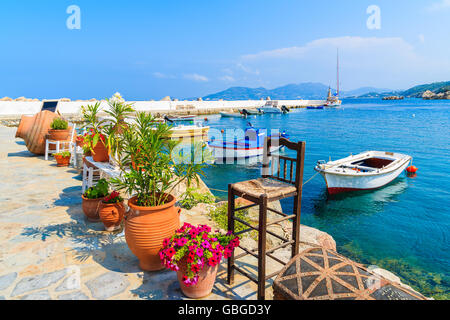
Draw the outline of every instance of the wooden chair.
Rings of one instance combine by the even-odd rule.
[[[291,245],[292,257],[296,256],[299,250],[301,205],[305,147],[305,142],[294,143],[284,138],[276,139],[267,137],[265,141],[262,171],[262,178],[232,184],[228,185],[228,227],[234,234],[238,235],[255,230],[258,232],[258,249],[250,249],[239,246],[244,252],[238,255],[233,254],[228,261],[228,285],[233,284],[235,270],[247,277],[258,285],[257,295],[259,300],[265,300],[265,285],[267,280],[276,276],[279,271],[266,276],[266,255],[284,266],[286,263],[272,254],[277,250]],[[258,275],[257,279],[236,265],[234,261],[249,254],[258,259]],[[235,212],[248,209],[255,206],[259,206],[259,217],[258,226],[253,226],[235,216]],[[270,226],[292,218],[293,228],[291,239],[287,239],[267,229]],[[268,203],[294,196],[293,214],[288,214],[274,210],[268,207]],[[294,150],[297,154],[296,159],[284,156],[271,154],[272,143]],[[266,239],[267,233],[283,241],[283,243],[268,250],[266,248]],[[254,203],[243,207],[235,208],[235,195]],[[267,221],[267,210],[282,216],[274,221]],[[244,224],[248,229],[235,233],[235,221]]]
[[[74,142],[74,137],[76,133],[76,124],[70,124],[69,122],[69,128],[71,125],[72,129],[71,134],[70,133],[70,138],[64,141],[58,141],[47,139],[46,138],[45,151],[45,160],[48,160],[48,155],[51,154],[58,153],[62,151],[69,151],[71,154],[71,160],[74,159],[74,164],[76,167],[76,156],[75,154],[76,150],[76,146]],[[50,145],[55,145],[55,150],[50,150]]]

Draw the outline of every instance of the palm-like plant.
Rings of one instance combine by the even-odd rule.
[[[91,130],[90,134],[86,136],[84,141],[86,146],[93,152],[93,150],[99,141],[103,142],[101,138],[104,137],[102,132],[104,124],[105,124],[105,120],[99,120],[100,105],[99,101],[93,105],[87,105],[81,107],[81,112],[85,123],[83,127]]]
[[[125,121],[126,118],[131,118],[135,110],[131,104],[127,104],[124,100],[115,98],[114,97],[111,99],[106,99],[109,106],[109,110],[105,110],[105,113],[109,115],[111,118],[109,122],[105,127],[104,130],[106,137],[106,142],[110,153],[118,163],[120,168],[123,165],[122,160],[123,143],[122,145],[123,138],[122,136],[128,124]]]
[[[191,161],[192,155],[185,155],[177,149],[179,142],[170,139],[171,127],[164,123],[156,122],[154,116],[138,111],[135,123],[126,127],[122,135],[123,150],[124,154],[123,163],[129,165],[129,170],[121,166],[122,173],[121,177],[112,179],[111,183],[119,190],[125,189],[130,195],[135,194],[137,198],[137,205],[149,207],[163,205],[167,200],[169,195],[180,183],[185,182],[189,186],[194,179],[198,182],[199,175],[204,175],[203,168],[207,165],[205,161]],[[203,160],[205,152],[205,146],[198,144],[194,144],[192,153],[195,159],[199,159],[199,152]]]

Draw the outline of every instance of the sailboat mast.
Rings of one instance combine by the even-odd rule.
[[[339,51],[337,48],[337,96],[339,96],[340,89],[339,86]]]

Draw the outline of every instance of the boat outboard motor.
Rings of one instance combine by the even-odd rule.
[[[281,108],[281,109],[283,113],[287,113],[291,111],[287,108],[287,107],[283,105]]]
[[[164,115],[164,120],[166,120],[168,122],[173,123],[174,121],[170,119],[169,119],[167,115]]]

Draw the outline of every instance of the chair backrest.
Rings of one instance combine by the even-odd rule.
[[[303,182],[304,161],[306,142],[301,141],[296,143],[282,137],[274,139],[270,137],[266,137],[264,145],[264,150],[262,170],[262,178],[272,178],[287,183],[295,185],[300,190]],[[283,146],[291,150],[293,150],[297,152],[296,158],[289,157],[271,153],[271,148],[281,146]]]
[[[74,141],[74,137],[76,132],[76,124],[74,123],[69,123],[69,126],[73,127],[72,128],[71,136],[70,141]]]

